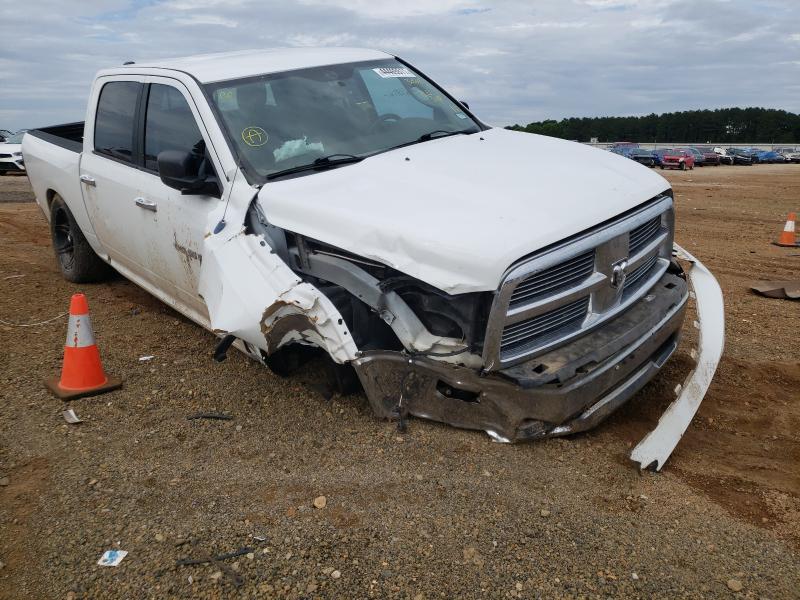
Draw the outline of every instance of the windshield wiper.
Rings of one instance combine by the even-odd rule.
[[[422,142],[429,141],[435,138],[452,136],[453,135],[472,133],[474,131],[470,128],[471,129],[453,131],[451,130],[436,130],[426,133],[422,135],[417,138],[416,142]]]
[[[348,154],[332,154],[327,156],[318,158],[310,163],[289,168],[271,173],[266,176],[267,181],[280,177],[311,170],[319,170],[334,167],[339,165],[350,164],[362,161],[364,157]]]
[[[435,139],[457,135],[470,134],[475,133],[480,130],[471,127],[463,130],[435,130],[421,135],[414,140],[397,145],[386,149],[384,152],[405,147],[419,143],[426,142]]]

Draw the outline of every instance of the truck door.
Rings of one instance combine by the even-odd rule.
[[[207,195],[183,195],[180,191],[164,185],[158,174],[157,158],[160,152],[170,150],[198,153],[204,151],[208,168],[219,174],[222,169],[212,152],[208,137],[190,94],[181,83],[169,78],[148,77],[142,103],[144,112],[143,153],[143,165],[138,203],[155,217],[151,225],[150,246],[146,267],[160,280],[163,287],[168,285],[179,301],[207,319],[207,308],[198,291],[198,280],[202,258],[203,239],[210,212],[219,204],[219,198]]]
[[[143,78],[126,77],[124,78],[106,78],[99,91],[92,130],[86,132],[92,137],[91,144],[85,144],[86,151],[82,155],[80,165],[80,179],[85,204],[97,236],[115,267],[135,281],[140,281],[143,275],[140,266],[149,249],[150,243],[147,233],[152,226],[153,216],[137,207],[136,199],[139,195],[140,172],[137,164],[136,135],[139,100],[144,88]]]

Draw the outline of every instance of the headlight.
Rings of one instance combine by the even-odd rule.
[[[15,152],[11,154],[16,157],[22,157],[22,152]]]

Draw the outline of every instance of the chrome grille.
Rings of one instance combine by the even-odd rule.
[[[628,274],[624,286],[624,293],[628,293],[633,290],[635,290],[642,281],[642,280],[652,269],[656,264],[658,260],[658,254],[655,253],[642,264]]]
[[[661,231],[662,221],[660,214],[644,224],[637,227],[630,232],[629,255],[633,256],[640,250],[657,237]]]
[[[511,365],[554,348],[585,333],[621,312],[644,295],[665,271],[671,256],[674,212],[672,197],[663,194],[616,218],[520,261],[509,270],[493,302],[484,343],[484,368],[490,370]]]
[[[528,277],[516,286],[510,300],[510,307],[522,305],[543,297],[571,287],[583,281],[593,273],[594,269],[595,253],[593,249],[551,268],[543,270]]]
[[[579,329],[588,312],[589,302],[589,296],[586,297],[548,312],[506,327],[502,334],[500,351],[501,356],[510,352],[519,350],[534,339],[538,340],[542,337],[555,332],[562,334],[565,328]]]

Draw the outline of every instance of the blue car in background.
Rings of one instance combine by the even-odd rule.
[[[633,146],[617,146],[611,148],[610,151],[635,161],[649,167],[653,167],[657,164],[655,155],[652,151]]]
[[[756,153],[758,157],[758,161],[762,163],[782,163],[786,162],[785,157],[781,154],[775,151],[760,151]]]
[[[631,148],[627,150],[626,156],[630,159],[649,167],[654,167],[656,164],[656,160],[653,151],[642,148]]]

